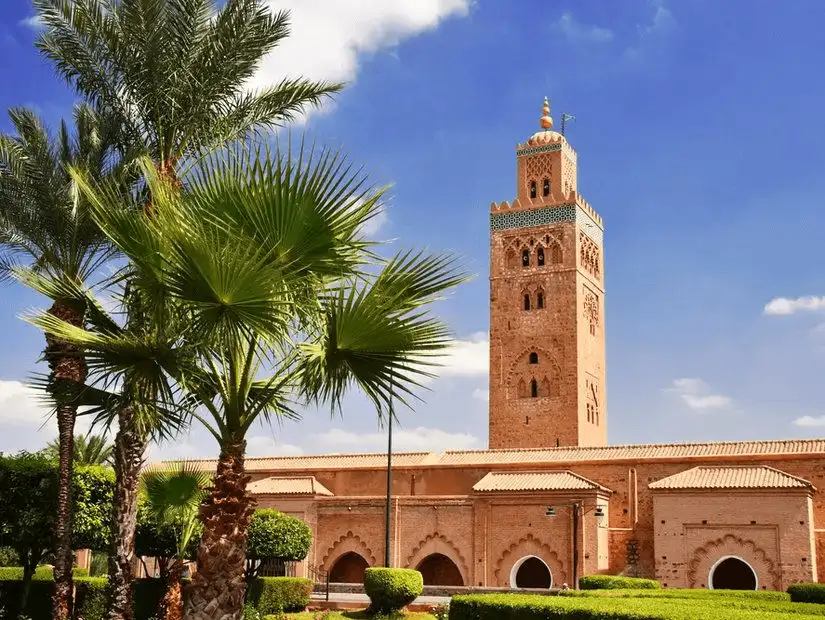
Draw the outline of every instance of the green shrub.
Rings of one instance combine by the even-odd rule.
[[[791,601],[796,602],[810,603],[825,604],[825,584],[819,583],[799,583],[788,586],[787,592],[790,596]]]
[[[312,534],[310,527],[302,520],[271,509],[262,509],[254,511],[248,530],[248,541],[247,558],[254,560],[276,559],[299,561],[305,559],[311,546]]]
[[[580,589],[585,590],[627,589],[658,589],[661,587],[658,581],[650,579],[637,578],[621,576],[603,575],[591,575],[581,577],[579,581]]]
[[[0,581],[22,580],[24,571],[23,567],[0,567]],[[32,579],[41,581],[46,580],[53,580],[53,568],[50,566],[38,566],[35,570],[35,572]]]
[[[549,596],[511,594],[467,595],[452,597],[449,619],[459,620],[686,620],[822,620],[825,607],[753,598],[720,595],[706,598],[690,597],[681,598],[648,596],[639,598],[629,598],[601,596]]]
[[[754,591],[724,590],[692,589],[674,589],[644,590],[625,589],[613,590],[589,590],[575,591],[571,590],[558,592],[560,596],[594,597],[603,598],[672,598],[713,600],[717,599],[736,600],[742,599],[766,601],[791,602],[790,596],[784,592],[764,590]]]
[[[398,611],[414,601],[423,591],[423,577],[419,571],[409,569],[391,568],[368,568],[365,573],[364,582],[365,590],[371,601],[370,612],[378,614],[386,614]]]
[[[107,579],[94,577],[80,577],[75,579],[76,590],[75,599],[75,616],[84,620],[104,620],[106,612],[106,593]]]
[[[85,568],[75,567],[72,570],[72,575],[74,579],[85,577],[89,577],[89,570]]]
[[[0,546],[0,567],[17,566],[20,562],[18,554],[14,548],[6,546]]]
[[[246,598],[247,604],[252,606],[262,615],[273,614],[281,612],[291,612],[302,611],[309,605],[314,584],[310,579],[290,577],[261,577],[251,581],[247,589]]]
[[[52,599],[54,591],[54,581],[37,579],[31,582],[27,603],[24,610],[19,610],[19,603],[22,599],[23,583],[20,579],[12,579],[8,580],[0,579],[0,617],[9,618],[16,618],[19,614],[34,620],[48,620],[51,616]]]

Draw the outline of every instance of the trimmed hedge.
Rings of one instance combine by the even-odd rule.
[[[303,578],[287,577],[261,577],[255,579],[248,585],[246,596],[246,603],[256,609],[260,615],[274,614],[282,612],[301,612],[309,605],[314,585],[312,580]]]
[[[703,599],[699,598],[655,597],[629,598],[594,596],[552,597],[536,595],[506,594],[489,595],[465,595],[452,597],[449,618],[454,620],[685,620],[821,620],[825,611],[824,606],[765,600],[719,596]]]
[[[794,602],[809,603],[825,604],[825,584],[819,583],[799,583],[788,586],[787,592],[790,596],[790,600]]]
[[[0,567],[0,581],[22,580],[24,571],[23,567]],[[33,576],[33,580],[53,580],[53,567],[44,565],[36,568]]]
[[[27,604],[24,610],[17,609],[17,604],[22,598],[23,583],[21,579],[12,578],[8,579],[0,578],[0,608],[10,617],[17,613],[22,613],[33,620],[46,620],[51,617],[52,598],[54,591],[54,584],[49,571],[41,571],[31,582]],[[105,616],[105,591],[107,580],[103,578],[76,577],[74,581],[76,586],[75,616],[84,620],[102,620]],[[148,618],[154,614],[149,614],[144,618]]]
[[[76,585],[75,606],[75,616],[84,620],[104,620],[106,613],[106,589],[108,581],[106,578],[82,577],[75,580]]]
[[[423,577],[419,571],[409,569],[393,568],[366,568],[364,582],[365,592],[369,596],[371,603],[369,611],[374,614],[387,614],[399,611],[412,602],[423,593]]]
[[[660,582],[651,579],[637,578],[621,576],[603,575],[582,576],[579,581],[579,586],[581,590],[604,590],[627,589],[661,589]]]
[[[571,590],[557,592],[561,596],[570,596],[608,598],[671,598],[713,600],[717,599],[734,600],[741,600],[739,599],[781,602],[791,602],[791,597],[785,592],[766,590],[750,591],[728,590],[688,589],[671,588],[673,589],[647,590],[634,590],[630,589],[618,590],[583,590],[578,592]]]

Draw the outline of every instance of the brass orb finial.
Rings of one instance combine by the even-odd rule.
[[[553,121],[550,115],[550,106],[549,101],[547,97],[545,97],[543,107],[543,115],[540,119],[540,126],[546,130],[550,130],[553,125]]]

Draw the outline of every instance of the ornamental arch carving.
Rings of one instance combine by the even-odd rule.
[[[561,390],[561,368],[556,351],[543,347],[532,347],[525,350],[513,359],[507,372],[507,384],[508,398],[527,398],[532,396],[527,386],[534,380],[537,386],[537,397],[559,397]]]
[[[687,568],[687,575],[688,587],[695,588],[704,588],[709,587],[710,572],[719,560],[726,557],[733,557],[740,558],[750,566],[756,573],[760,589],[767,589],[776,590],[780,589],[780,575],[773,561],[764,550],[751,540],[743,539],[732,534],[728,534],[710,542],[695,550]]]
[[[548,568],[552,574],[553,584],[569,583],[567,573],[557,553],[544,543],[529,533],[528,535],[511,544],[503,553],[495,565],[494,570],[495,581],[498,586],[510,586],[509,581],[512,570],[516,563],[528,556],[533,556],[541,560]]]
[[[442,534],[436,533],[432,533],[420,540],[412,551],[406,558],[406,567],[416,569],[424,559],[433,554],[440,554],[445,556],[451,560],[458,568],[464,584],[470,584],[468,566],[463,555],[455,544]]]
[[[376,558],[372,551],[362,539],[349,530],[347,533],[339,537],[327,550],[322,561],[322,565],[327,571],[331,568],[335,561],[347,553],[353,552],[361,556],[373,567],[376,563]]]

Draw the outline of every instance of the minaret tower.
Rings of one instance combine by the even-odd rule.
[[[517,148],[517,199],[491,205],[491,252],[490,285],[491,298],[489,443],[490,449],[601,445],[607,444],[607,419],[605,401],[605,343],[604,328],[603,227],[601,218],[577,192],[577,155],[564,136],[552,130],[549,101],[545,98],[539,131]]]

